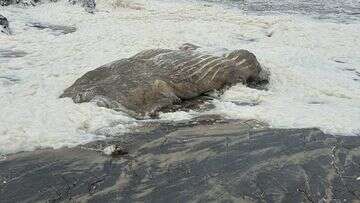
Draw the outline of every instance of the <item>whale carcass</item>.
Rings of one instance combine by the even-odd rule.
[[[177,50],[163,49],[153,49],[143,51],[129,58],[118,60],[100,67],[87,73],[77,80],[73,85],[66,89],[60,97],[71,97],[75,103],[90,102],[95,102],[100,106],[123,111],[126,109],[131,115],[140,116],[150,115],[162,108],[171,106],[185,100],[194,98],[204,93],[214,90],[220,90],[238,83],[248,84],[264,80],[261,67],[254,54],[245,50],[236,50],[222,56],[216,56],[202,53],[196,50],[199,47],[189,44],[185,44]]]

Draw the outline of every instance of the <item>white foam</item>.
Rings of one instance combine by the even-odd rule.
[[[115,152],[116,148],[116,146],[115,145],[111,145],[103,149],[103,153],[106,155],[111,155]]]
[[[128,125],[134,125],[135,121],[123,114],[89,104],[75,104],[69,99],[57,99],[63,90],[86,72],[111,61],[132,55],[142,50],[150,48],[175,48],[184,43],[193,43],[212,50],[248,49],[256,54],[261,63],[269,68],[272,74],[269,92],[260,91],[238,86],[232,88],[217,102],[215,111],[229,117],[242,118],[254,118],[266,121],[275,127],[318,127],[327,132],[348,135],[359,133],[360,125],[360,82],[352,79],[360,79],[354,71],[360,71],[360,42],[358,36],[360,25],[357,21],[344,24],[323,21],[297,16],[280,15],[266,16],[245,15],[242,11],[235,9],[226,9],[218,5],[184,1],[152,1],[134,1],[143,9],[123,8],[114,8],[105,1],[98,1],[99,11],[94,15],[84,12],[82,8],[68,5],[66,1],[46,4],[26,9],[13,6],[0,8],[0,12],[9,19],[14,35],[10,36],[0,35],[0,49],[28,52],[27,56],[16,58],[0,58],[0,76],[12,76],[18,80],[14,82],[0,83],[0,152],[8,153],[24,150],[32,150],[38,147],[53,147],[72,146],[105,137],[99,130],[110,128],[117,122],[116,133],[126,132]],[[77,32],[65,35],[54,35],[51,30],[38,30],[25,25],[29,22],[44,22],[53,24],[70,25],[77,27]],[[176,113],[164,115],[164,119],[190,119],[194,113]],[[256,106],[244,106],[234,104],[241,102],[258,102]],[[333,62],[337,59],[343,60],[347,63]],[[265,36],[272,31],[272,37]],[[356,70],[344,71],[351,68]]]
[[[162,121],[163,120],[169,121],[167,120],[176,121],[180,121],[192,119],[196,113],[197,112],[191,111],[187,112],[183,111],[177,111],[175,112],[161,113],[160,112],[159,117]]]

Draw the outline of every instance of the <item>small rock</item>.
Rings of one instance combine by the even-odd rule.
[[[39,0],[24,0],[20,1],[21,5],[26,6],[37,6],[35,5],[41,1]]]
[[[13,1],[11,0],[0,0],[0,6],[7,6],[13,3]]]
[[[0,162],[3,161],[5,161],[7,159],[6,155],[0,154]]]
[[[115,145],[111,145],[103,149],[103,153],[107,155],[115,156],[124,155],[128,154],[128,152],[120,147],[121,146]]]
[[[32,23],[28,23],[27,26],[39,29],[39,30],[43,30],[48,29],[54,32],[52,33],[56,35],[63,34],[67,34],[72,33],[76,31],[76,27],[71,26],[59,25],[45,23],[37,22],[30,22]]]
[[[76,4],[80,4],[84,8],[86,12],[94,14],[93,13],[95,12],[96,4],[95,0],[69,0],[70,3],[74,5]]]
[[[0,6],[8,6],[14,4],[18,4],[24,6],[34,6],[38,3],[40,3],[40,0],[0,0]]]
[[[340,63],[346,63],[346,62],[339,60],[334,60],[335,62]]]
[[[268,37],[272,37],[274,33],[274,31],[268,31],[265,35]]]
[[[0,32],[2,33],[6,33],[4,34],[10,35],[11,33],[9,26],[9,22],[8,22],[7,18],[0,14]]]

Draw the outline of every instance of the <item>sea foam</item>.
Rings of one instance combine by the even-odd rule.
[[[48,3],[26,9],[13,6],[0,8],[0,12],[9,19],[14,35],[10,36],[0,35],[0,50],[27,53],[17,57],[0,57],[0,152],[9,153],[46,147],[54,147],[73,146],[114,135],[120,135],[128,131],[130,126],[136,125],[137,121],[123,113],[98,107],[93,104],[75,104],[69,99],[58,99],[59,95],[78,78],[88,71],[114,60],[130,56],[145,49],[154,48],[176,48],[184,43],[192,43],[217,53],[235,49],[247,49],[255,53],[262,65],[270,70],[271,78],[268,91],[256,90],[239,85],[232,87],[222,96],[213,102],[216,108],[206,113],[217,113],[231,118],[256,119],[268,122],[271,126],[284,128],[317,127],[328,133],[347,135],[358,135],[360,128],[360,41],[358,35],[360,31],[360,22],[352,21],[344,23],[317,19],[298,15],[276,14],[256,16],[235,8],[225,7],[221,5],[196,1],[127,1],[142,8],[134,10],[130,7],[115,7],[105,1],[98,0],[98,10],[95,15],[85,13],[81,7],[68,5],[65,0],[57,3]],[[76,27],[76,32],[60,35],[49,29],[40,30],[26,25],[32,22],[38,22]],[[162,114],[162,119],[181,120],[196,116],[196,112],[184,113]],[[101,129],[115,129],[105,134]]]

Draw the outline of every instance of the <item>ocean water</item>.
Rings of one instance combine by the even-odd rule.
[[[220,53],[235,49],[247,49],[254,52],[261,64],[272,73],[268,91],[255,90],[239,85],[232,87],[218,99],[213,101],[216,108],[210,111],[201,113],[194,111],[161,114],[161,120],[185,120],[201,114],[221,114],[229,118],[256,119],[267,122],[273,127],[281,128],[317,127],[326,132],[347,136],[360,134],[360,24],[358,10],[359,1],[254,1],[234,2],[229,1],[215,2],[204,1],[144,0],[113,1],[98,0],[98,10],[95,15],[85,13],[81,7],[68,5],[65,1],[43,4],[36,7],[24,8],[13,6],[0,8],[0,13],[8,18],[14,35],[10,36],[0,34],[0,153],[10,153],[38,148],[72,146],[128,132],[139,122],[123,113],[98,107],[91,103],[75,104],[69,99],[58,99],[59,95],[78,78],[88,71],[108,62],[130,56],[142,50],[152,48],[176,48],[184,43],[194,43],[211,52]],[[40,23],[76,27],[76,32],[64,34],[57,30],[32,28],[30,23]]]

